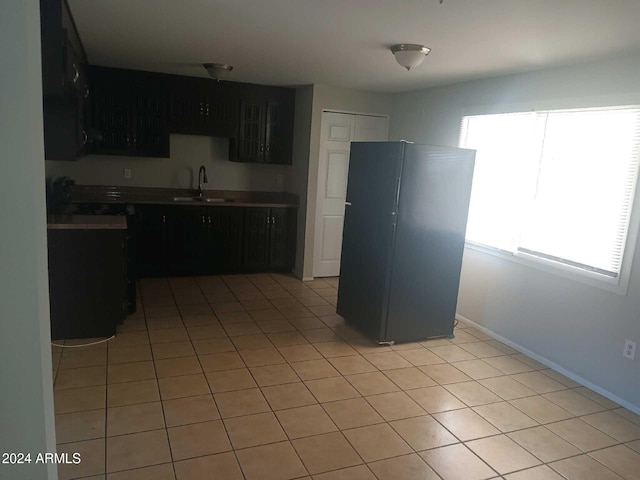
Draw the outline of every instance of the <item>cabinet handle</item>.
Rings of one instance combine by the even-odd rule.
[[[74,76],[72,80],[72,83],[76,84],[79,78],[79,72],[77,66],[74,64],[72,64],[73,67],[75,72]]]
[[[164,215],[163,214],[162,219],[163,224],[166,224],[166,216]]]
[[[210,113],[210,106],[207,102],[205,110],[205,115],[208,117]]]
[[[202,215],[202,224],[204,225],[206,222],[205,217],[206,216]]]
[[[87,85],[84,97],[86,99],[88,98],[90,94],[90,90],[88,86]]]
[[[200,114],[203,115],[204,113],[204,105],[202,102],[198,105],[200,105]]]
[[[267,217],[266,220],[266,225],[268,226],[270,223],[270,217]]]
[[[271,217],[271,222],[272,226],[275,226],[275,217]]]
[[[269,153],[270,151],[270,147],[268,144],[266,147],[266,153]]]
[[[208,217],[208,223],[210,227],[212,223],[211,216]]]
[[[131,145],[130,144],[130,137],[128,134],[126,137],[127,146]]]
[[[83,145],[86,145],[88,140],[88,136],[85,130],[84,129],[82,130],[83,136]]]
[[[260,146],[260,153],[264,153],[265,149],[264,145],[262,143]]]

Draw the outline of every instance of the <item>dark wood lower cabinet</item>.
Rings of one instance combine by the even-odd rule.
[[[289,218],[290,209],[282,208],[246,208],[245,213],[244,259],[244,270],[248,271],[279,270],[284,270],[291,267],[291,252],[293,245],[290,234],[292,222]]]
[[[292,253],[295,243],[295,228],[291,228],[295,221],[292,214],[295,210],[283,208],[271,208],[271,215],[269,241],[269,268],[275,270],[283,270],[288,268],[292,268],[294,260]]]
[[[243,214],[242,209],[222,207],[211,207],[206,209],[208,213],[208,231],[205,249],[206,249],[205,256],[208,260],[208,267],[207,272],[233,273],[242,270],[242,260]]]
[[[165,276],[168,272],[167,266],[168,250],[168,235],[167,222],[169,213],[167,207],[162,205],[138,205],[135,207],[136,215],[135,221],[133,226],[136,246],[136,264],[138,276]]]
[[[224,273],[285,271],[292,268],[295,251],[295,209],[280,208],[151,205],[136,205],[136,221],[135,230],[137,250],[137,276],[193,275],[207,275]]]
[[[269,230],[270,208],[251,208],[245,210],[244,220],[245,222],[243,266],[248,270],[260,270],[268,267],[269,259]]]
[[[207,226],[204,208],[176,206],[169,208],[167,218],[167,269],[170,275],[185,275],[201,273],[206,273],[206,240]]]
[[[77,338],[108,337],[116,333],[116,324],[125,319],[127,307],[126,290],[127,285],[124,230],[87,230],[62,229],[48,231],[48,256],[51,323],[51,336],[53,340]]]

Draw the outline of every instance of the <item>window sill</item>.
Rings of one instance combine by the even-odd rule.
[[[568,265],[523,253],[514,253],[496,248],[468,241],[465,241],[465,248],[473,250],[545,272],[556,275],[591,286],[613,293],[625,296],[627,295],[629,279],[628,269],[623,269],[621,275],[617,278],[612,278],[599,274]]]

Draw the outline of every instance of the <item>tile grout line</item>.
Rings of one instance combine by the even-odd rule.
[[[479,437],[482,438],[488,438],[503,435],[510,439],[509,434],[524,430],[531,428],[536,428],[542,426],[546,428],[546,424],[547,425],[560,422],[565,420],[560,420],[543,424],[542,424],[536,420],[537,427],[528,427],[508,432],[503,432],[501,431],[497,434],[485,437]],[[618,405],[608,408],[595,400],[593,400],[580,392],[576,392],[576,393],[593,402],[594,402],[604,409],[603,410],[595,413],[609,412],[613,412],[619,417],[628,421],[628,419],[614,411],[620,408]],[[533,372],[539,372],[553,380],[563,385],[562,389],[556,391],[574,391],[579,388],[584,388],[581,386],[576,386],[572,387],[568,385],[562,383],[561,381],[557,380],[549,375],[546,375],[545,370],[549,369],[544,368],[542,369],[534,369]],[[591,453],[595,452],[616,446],[624,445],[626,443],[615,439],[617,443],[609,446],[587,452],[582,451],[579,453],[570,457],[564,457],[567,458],[571,458],[576,457],[582,455],[587,455],[592,458],[590,454]],[[312,342],[307,339],[303,332],[309,330],[300,330],[300,328],[295,325],[293,325],[294,330],[301,335],[306,339],[306,343],[303,345],[309,345],[317,351],[316,345],[319,343],[326,343],[324,342]],[[504,377],[511,378],[521,384],[525,386],[527,385],[522,382],[513,377],[513,375],[517,375],[517,373],[511,374],[507,374],[506,372],[500,371],[504,374],[492,378]],[[390,369],[382,370],[374,365],[376,372],[381,373],[390,381],[394,384],[396,383],[384,373]],[[180,316],[182,324],[182,327],[186,329],[189,337],[192,348],[194,348],[193,344],[193,340],[190,335],[186,326],[183,321],[183,316],[180,311]],[[194,349],[194,353],[198,361],[203,374],[206,379],[206,375],[203,368],[200,362],[200,357],[198,353]],[[501,397],[502,401],[491,402],[485,405],[495,404],[499,403],[503,403],[511,404],[511,402]],[[539,393],[537,392],[529,397],[521,397],[519,398],[541,397],[547,399],[543,396],[547,393]],[[245,307],[242,303],[244,301],[255,301],[253,300],[244,300],[240,301],[240,300],[237,296],[236,298],[242,306],[244,312],[249,313],[249,316],[251,316],[249,311],[247,311]],[[274,349],[280,353],[280,348],[284,347],[285,345],[278,346],[274,344],[268,336],[267,337],[272,344]],[[581,416],[576,415],[570,412],[567,412],[571,415],[570,419],[580,419],[584,416],[591,415],[588,414]],[[405,389],[396,384],[396,385],[400,390],[401,392],[406,394],[408,390],[416,390],[411,388]],[[468,407],[465,407],[475,412],[474,408],[481,405],[476,405],[475,407],[471,407],[470,405],[463,401],[461,402]],[[155,369],[155,357],[152,352],[152,360],[154,363],[154,371],[156,375],[156,385],[158,380],[157,377],[157,372]],[[285,362],[284,364],[290,367],[296,362],[292,362],[285,358],[284,357]],[[491,339],[485,340],[478,339],[478,342],[466,342],[469,343],[483,343],[487,342],[492,341]],[[330,363],[330,358],[336,358],[334,357],[329,357],[325,356],[322,352],[319,352],[325,361],[329,361]],[[360,351],[357,351],[357,355],[365,359],[366,359],[366,354]],[[514,355],[521,355],[518,353],[514,354],[510,354],[503,351],[504,355],[499,355],[500,356],[506,356],[511,357]],[[384,423],[388,425],[392,428],[394,432],[398,433],[393,427],[390,422],[384,419]],[[477,379],[472,377],[470,381],[472,381],[478,384],[483,385],[478,381],[483,379]],[[427,411],[425,411],[426,415],[432,418],[440,424],[440,422],[436,419]],[[495,357],[484,357],[482,358],[476,358],[489,365],[491,365],[485,362],[485,358],[497,358]],[[276,411],[271,408],[270,413],[275,416],[278,421],[280,421],[275,413]],[[262,294],[260,287],[249,279],[249,282],[254,284],[254,285]],[[344,377],[346,376],[340,372],[340,378],[346,379],[345,380],[350,383],[348,378]],[[305,381],[299,378],[298,372],[294,372],[299,379],[300,379],[302,384],[306,386]],[[323,411],[327,414],[327,413],[322,402],[317,403],[320,405]],[[444,364],[450,365],[455,368],[455,366],[452,362],[444,361]],[[421,368],[410,362],[408,362],[412,364],[412,367],[405,367],[408,368],[416,368],[419,370]],[[445,385],[449,384],[441,384],[438,382],[436,382],[437,385],[444,388],[447,390]],[[369,403],[366,397],[359,392],[359,398],[363,398]],[[255,382],[255,377],[248,366],[247,369],[250,373]],[[563,408],[552,400],[546,399],[560,408]],[[259,386],[261,385],[257,385],[257,387],[261,392],[264,400],[264,395],[262,392],[262,388],[264,388]],[[480,416],[482,419],[492,425],[492,423],[481,415]],[[316,318],[323,322],[321,317],[314,315],[314,317],[308,317],[311,318]],[[350,340],[348,342],[344,336],[341,341],[350,344]],[[534,458],[538,458],[534,454],[530,452],[525,448],[524,450],[531,454]],[[285,322],[291,323],[290,318],[285,317]],[[414,448],[409,445],[410,449],[415,453],[418,453]],[[463,344],[462,344],[456,346],[466,351],[462,345],[465,345]],[[429,351],[431,350],[427,347],[423,345],[419,348],[424,348]],[[238,355],[238,349],[234,346],[234,352]],[[344,438],[343,430],[338,428],[337,432],[341,432]],[[599,431],[601,431],[600,429],[590,424],[589,425]],[[60,360],[57,370],[59,370],[62,362]],[[464,445],[468,448],[465,442],[458,442]],[[318,401],[314,394],[311,392],[312,396]],[[288,439],[289,435],[283,430]],[[235,292],[231,291],[231,294],[235,296]],[[275,306],[276,310],[281,311],[278,307]],[[108,370],[108,356],[107,358],[107,372]],[[514,404],[513,407],[521,411]],[[294,298],[299,301],[299,297],[292,297]],[[167,429],[166,422],[165,418],[165,429]],[[543,465],[547,465],[548,463],[542,462]],[[176,301],[176,308],[179,309],[179,308]],[[209,385],[209,389],[213,397],[210,386]],[[455,394],[451,394],[455,396],[453,397],[459,398]],[[524,448],[516,442],[512,440],[522,448]],[[474,335],[471,332],[468,333],[472,336]],[[267,297],[266,301],[271,302]],[[253,322],[259,325],[254,319]],[[149,340],[149,335],[147,332],[147,337]],[[152,345],[149,341],[150,349]],[[454,434],[454,438],[459,439]],[[496,394],[490,388],[489,390]],[[524,415],[528,415],[526,413],[522,412]],[[106,428],[106,419],[105,421],[105,430]],[[553,462],[562,460],[564,459],[560,459],[555,461]],[[173,357],[176,358],[184,358],[182,357]],[[63,389],[66,390],[74,390],[72,389]],[[108,382],[106,388],[108,390]],[[224,426],[224,419],[220,418],[222,419]],[[447,431],[448,429],[442,425]],[[359,457],[360,455],[356,450],[356,454],[357,452]],[[334,330],[330,327],[327,327],[332,330]],[[163,409],[163,416],[164,414],[164,407]],[[475,454],[473,450],[470,451]],[[368,467],[368,466],[365,462],[364,464]],[[609,467],[603,466],[607,469]],[[533,368],[530,364],[529,367]],[[279,409],[282,410],[288,410],[286,409]],[[603,434],[607,435],[604,431]],[[175,300],[175,294],[174,296],[174,302]],[[227,338],[231,338],[228,335]],[[82,366],[77,368],[83,368]],[[122,383],[128,383],[127,381]],[[295,406],[290,408],[296,408]],[[84,388],[82,387],[76,387],[79,388]],[[106,443],[106,438],[105,439],[105,445]],[[433,447],[436,448],[441,448],[439,447]],[[318,328],[323,328],[322,326]],[[395,370],[394,368],[390,370]],[[282,429],[282,425],[280,424],[280,425]],[[400,435],[401,439],[403,437]],[[426,451],[432,449],[427,449]],[[513,473],[512,471],[508,473]],[[200,284],[197,285],[200,287]],[[266,336],[266,333],[263,334]],[[291,442],[291,439],[288,441]],[[537,459],[542,461],[539,458]],[[200,288],[203,292],[202,288]],[[174,293],[172,289],[172,293]],[[210,308],[212,307],[210,304]],[[305,308],[307,307],[303,305]],[[228,438],[228,431],[227,436]],[[500,397],[500,395],[497,396]],[[215,397],[214,400],[215,403]],[[226,431],[226,425],[225,428]],[[236,458],[237,461],[237,455]],[[248,278],[250,277],[245,277]],[[282,307],[285,308],[287,307]],[[223,327],[224,329],[224,324]],[[148,333],[148,328],[147,331]],[[208,380],[207,383],[208,385]],[[299,382],[294,382],[297,383]],[[455,382],[458,383],[460,382]],[[483,387],[486,388],[488,387]],[[146,403],[148,402],[143,402]],[[471,441],[473,440],[468,440]],[[105,436],[106,437],[106,433]]]
[[[306,466],[300,457],[288,434],[282,425],[278,417],[273,410],[270,404],[264,395],[261,388],[256,380],[255,376],[245,362],[245,365],[254,382],[259,390],[262,397],[265,402],[269,407],[271,415],[273,416],[283,432],[289,444],[295,453],[300,463],[308,474],[310,474]],[[240,462],[237,458],[238,464],[239,464],[245,478],[244,471]],[[226,423],[223,418],[223,422],[226,430]],[[255,448],[264,444],[256,446],[246,448]],[[236,417],[229,417],[232,418],[238,418]],[[231,444],[233,448],[233,443],[231,443]],[[278,442],[272,442],[275,443],[280,443]],[[238,352],[236,347],[237,354]],[[234,346],[235,349],[235,343]],[[244,358],[243,361],[244,364]],[[222,420],[222,414],[221,417]]]
[[[188,329],[187,328],[187,333],[196,356],[199,365],[203,373],[204,378],[210,393],[212,400],[217,411],[227,439],[231,448],[231,452],[232,452],[241,474],[244,479],[246,479],[246,477],[236,451],[231,440],[227,427],[223,419],[222,414],[212,390],[207,376],[201,363],[200,358],[193,344],[193,340]],[[204,296],[204,292],[196,280],[198,288]],[[208,304],[210,309],[213,313],[213,308]],[[219,321],[214,311],[214,315],[218,321]],[[182,314],[180,311],[182,320]]]
[[[145,322],[147,325],[147,336],[150,343],[149,345],[155,377],[156,387],[158,390],[158,394],[160,401],[160,408],[161,408],[164,426],[164,431],[171,460],[171,467],[175,478],[177,478],[177,474],[173,455],[173,451],[169,435],[164,406],[162,399],[156,366],[154,350],[151,344],[151,337],[149,334],[148,324],[145,311]],[[175,297],[169,283],[169,292],[170,290],[174,303],[175,301]],[[182,324],[182,317],[180,317],[181,321]]]

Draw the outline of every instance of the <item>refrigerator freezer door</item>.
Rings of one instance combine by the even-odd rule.
[[[337,306],[337,312],[345,318],[348,323],[373,338],[382,340],[386,326],[386,320],[394,230],[397,186],[401,171],[404,142],[353,142],[351,148],[348,179],[347,200],[343,235],[341,268]]]
[[[422,145],[407,145],[403,167],[395,242],[386,341],[411,341],[452,334],[456,307],[475,155],[475,151]]]

